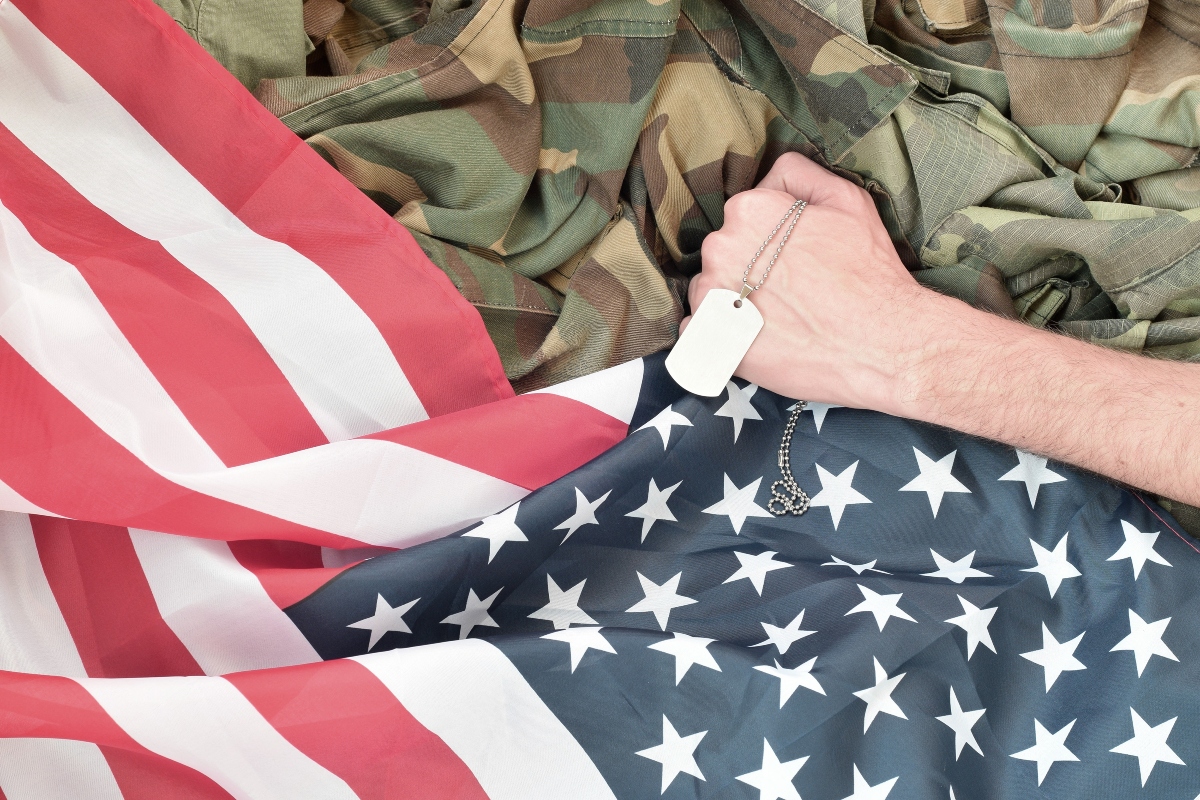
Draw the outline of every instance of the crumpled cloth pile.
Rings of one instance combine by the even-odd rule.
[[[902,258],[922,283],[988,310],[1116,348],[1179,360],[1200,360],[1200,173],[1191,169],[1200,151],[1200,8],[1179,0],[883,0],[600,0],[306,0],[157,0],[289,127],[408,229],[482,316],[516,390],[536,389],[663,349],[675,341],[688,276],[697,272],[703,236],[722,225],[724,200],[754,185],[780,152],[799,151],[870,190]],[[1163,501],[1188,528],[1200,532],[1200,511]]]

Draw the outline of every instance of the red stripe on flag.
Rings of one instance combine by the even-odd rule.
[[[161,616],[126,528],[33,515],[29,516],[43,570],[89,676],[113,678],[161,676],[200,675],[204,672]]]
[[[552,394],[528,394],[495,404],[470,409],[366,437],[395,442],[460,464],[530,490],[540,488],[590,461],[622,440],[629,429],[625,423],[584,403]]]
[[[43,247],[76,267],[144,362],[197,431],[227,465],[234,466],[326,443],[321,431],[281,371],[230,303],[214,288],[178,262],[160,244],[135,234],[92,205],[0,124],[0,158],[6,166],[0,173],[0,199]]]
[[[281,538],[340,548],[361,547],[360,542],[290,522],[186,489],[161,477],[104,433],[31,367],[4,339],[0,339],[0,414],[0,479],[29,501],[62,516],[138,528],[215,539]]]
[[[175,785],[199,800],[229,798],[228,794],[210,779],[196,771],[146,750],[121,729],[81,685],[67,678],[0,671],[0,738],[46,738],[71,739],[96,743],[107,756],[112,749],[136,755],[137,759],[107,758],[123,793],[127,781],[135,777],[130,767],[134,766],[143,771],[149,767],[172,791],[157,796],[146,794],[126,794],[126,799],[190,797],[186,794],[174,794]]]
[[[342,567],[324,567],[320,547],[308,544],[278,540],[244,540],[229,543],[230,550],[240,565],[255,575],[270,598],[279,608],[284,609],[306,598],[350,565]]]
[[[487,796],[470,770],[441,738],[424,728],[367,669],[352,661],[344,660],[262,671],[241,673],[226,676],[276,730],[301,752],[345,781],[364,800],[391,800],[395,798],[419,798],[423,800],[486,800]]]
[[[109,746],[100,746],[100,750],[107,762],[124,800],[233,800],[232,796],[209,778],[192,769],[154,754],[140,753]]]
[[[259,235],[285,243],[323,268],[371,319],[382,334],[428,413],[433,416],[513,396],[481,318],[425,255],[410,234],[288,130],[163,12],[147,0],[84,2],[65,15],[54,1],[18,0],[17,7],[49,38],[112,96],[207,189]]]

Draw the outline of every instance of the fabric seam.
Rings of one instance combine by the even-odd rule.
[[[1169,263],[1152,272],[1139,275],[1127,283],[1113,287],[1112,292],[1125,292],[1136,288],[1169,272],[1187,258],[1200,251],[1200,241],[1198,243]],[[1189,223],[1195,225],[1194,221]]]

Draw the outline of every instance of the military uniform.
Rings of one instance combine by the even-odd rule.
[[[180,11],[183,0],[160,0],[293,130],[412,232],[430,257],[480,311],[516,389],[526,392],[671,346],[683,314],[686,277],[698,271],[700,241],[721,225],[725,198],[751,187],[780,152],[799,151],[870,189],[901,256],[922,282],[978,306],[1116,348],[1181,360],[1200,359],[1200,173],[1190,169],[1200,149],[1200,14],[1181,0],[864,0],[723,0],[438,0],[430,6],[410,0],[308,0],[301,11],[307,36],[300,45],[270,28],[281,56],[266,70],[229,56],[235,42],[254,50],[236,14],[206,30]],[[206,0],[214,20],[232,0]],[[296,16],[297,4],[271,0],[286,15]],[[308,66],[281,78],[298,58]]]

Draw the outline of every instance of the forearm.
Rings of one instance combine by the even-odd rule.
[[[904,360],[891,400],[893,413],[946,426],[1070,463],[1160,495],[1200,505],[1200,367],[1113,351],[982,312],[948,298],[933,296],[920,302],[922,339]]]

